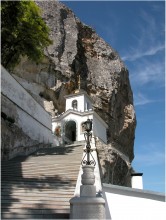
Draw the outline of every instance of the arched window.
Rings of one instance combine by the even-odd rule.
[[[77,110],[77,100],[73,100],[72,103],[72,108],[76,110]]]

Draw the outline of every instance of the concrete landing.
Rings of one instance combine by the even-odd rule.
[[[70,207],[69,200],[73,197],[77,179],[81,162],[83,151],[83,146],[73,145],[65,147],[57,147],[38,150],[38,151],[27,157],[18,157],[6,162],[2,162],[1,171],[1,218],[4,219],[69,219]]]

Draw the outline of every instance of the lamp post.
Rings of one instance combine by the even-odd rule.
[[[88,119],[87,120],[87,121],[83,123],[83,128],[84,126],[85,131],[84,135],[86,143],[86,149],[83,151],[86,153],[83,158],[81,163],[83,164],[81,165],[94,165],[95,167],[96,163],[91,152],[93,152],[93,150],[91,148],[90,141],[91,143],[92,135],[92,131],[91,133],[92,127],[92,120]],[[85,158],[87,154],[87,161]],[[92,161],[90,157],[90,155],[92,157]]]
[[[91,220],[92,218],[97,220],[105,219],[105,200],[101,197],[96,195],[95,177],[94,172],[95,168],[98,169],[98,166],[95,167],[96,163],[92,154],[90,153],[93,151],[91,148],[90,142],[92,137],[92,131],[91,133],[92,127],[92,120],[88,119],[83,125],[85,130],[84,136],[85,136],[86,145],[86,149],[84,150],[85,154],[81,163],[83,165],[82,168],[83,173],[81,176],[81,181],[82,185],[80,185],[80,197],[78,196],[73,197],[70,201],[70,219],[87,219]],[[86,157],[87,154],[87,158]]]

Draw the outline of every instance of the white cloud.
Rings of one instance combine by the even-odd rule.
[[[163,23],[159,23],[159,22],[156,18],[144,11],[141,11],[140,16],[135,25],[137,28],[136,35],[133,35],[134,43],[135,41],[134,45],[129,48],[129,50],[122,55],[122,60],[127,61],[134,61],[147,56],[152,56],[156,55],[159,51],[164,51],[165,47],[164,36],[164,32],[163,28],[164,20]]]
[[[134,95],[134,105],[136,106],[141,105],[145,105],[151,103],[156,101],[154,100],[152,100],[148,98],[144,95],[140,93],[136,94],[138,95]]]
[[[145,50],[144,50],[143,46],[142,48],[140,47],[136,48],[132,48],[129,53],[123,56],[122,55],[122,60],[125,61],[134,61],[138,59],[146,56],[150,56],[155,55],[159,52],[164,50],[165,49],[165,45],[154,45],[152,48],[152,46]]]
[[[153,83],[159,87],[163,87],[164,86],[165,74],[165,68],[164,61],[159,59],[158,60],[156,59],[155,61],[151,60],[145,60],[141,62],[136,62],[134,67],[131,71],[130,69],[130,78],[133,85],[136,85],[134,84],[141,86],[145,85],[148,83]]]

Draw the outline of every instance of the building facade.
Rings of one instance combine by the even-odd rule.
[[[55,136],[59,142],[59,144],[63,144],[72,142],[77,141],[81,141],[85,140],[84,137],[84,128],[83,123],[88,119],[92,120],[92,134],[94,138],[99,138],[102,142],[107,143],[107,135],[106,137],[108,125],[104,122],[104,121],[93,109],[93,101],[87,93],[83,90],[78,90],[73,94],[72,94],[65,96],[66,102],[66,109],[64,113],[52,119],[52,131]]]

